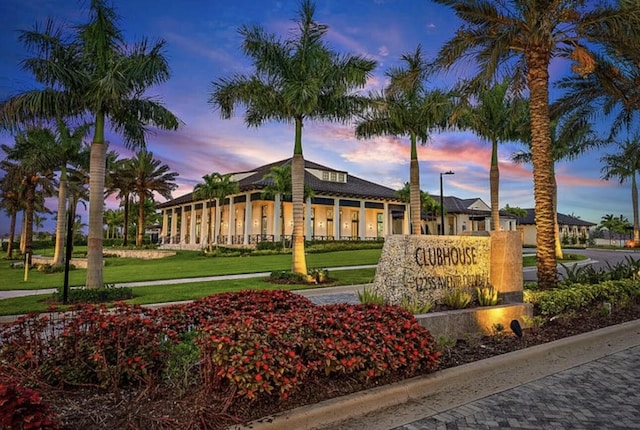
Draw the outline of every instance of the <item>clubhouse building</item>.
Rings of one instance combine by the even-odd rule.
[[[264,197],[264,192],[273,182],[268,176],[273,167],[285,167],[291,163],[291,159],[285,159],[248,171],[231,173],[231,180],[238,183],[238,192],[219,202],[215,200],[197,199],[190,193],[158,205],[162,213],[162,224],[158,240],[164,249],[202,249],[210,244],[254,246],[261,241],[278,241],[291,237],[293,228],[293,210],[291,200],[277,195],[273,198]],[[409,204],[401,200],[393,189],[359,178],[348,173],[305,160],[305,187],[313,191],[304,203],[304,233],[306,240],[383,240],[388,234],[410,234]],[[491,230],[491,208],[480,198],[466,199],[444,196],[444,232],[449,235],[472,234]],[[535,241],[535,226],[527,222],[530,217],[519,219],[508,213],[500,212],[500,230],[520,230],[525,244]],[[439,234],[442,230],[440,214],[422,213],[422,231],[427,234]],[[588,234],[588,224],[571,218],[569,222],[561,223],[561,230],[575,234]],[[562,215],[558,220],[565,221],[569,220]],[[439,203],[440,197],[432,196]]]

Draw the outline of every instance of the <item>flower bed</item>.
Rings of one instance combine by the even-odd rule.
[[[7,383],[40,387],[54,386],[67,391],[89,386],[97,390],[122,396],[123,391],[154,391],[171,384],[201,401],[220,399],[223,404],[221,415],[235,404],[249,405],[253,402],[273,402],[285,400],[304,384],[323,379],[349,379],[360,382],[380,381],[392,374],[412,375],[436,369],[440,353],[435,350],[432,336],[407,311],[395,306],[359,305],[316,306],[301,296],[285,291],[248,291],[206,297],[191,304],[152,309],[119,304],[112,311],[103,307],[83,306],[55,320],[45,315],[29,315],[1,328],[0,375]],[[212,412],[199,403],[192,412],[206,415]]]

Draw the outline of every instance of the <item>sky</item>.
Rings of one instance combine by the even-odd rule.
[[[240,50],[242,40],[237,29],[243,25],[258,25],[282,39],[294,28],[299,0],[113,0],[120,26],[128,44],[143,39],[166,41],[165,53],[171,69],[171,79],[148,91],[181,119],[183,126],[177,131],[155,131],[147,137],[147,149],[179,175],[173,198],[189,193],[205,174],[245,171],[261,165],[290,157],[293,150],[294,129],[292,124],[271,122],[259,128],[247,128],[240,108],[232,119],[225,120],[208,102],[213,81],[236,74],[251,74],[251,62]],[[400,55],[414,51],[420,43],[428,60],[434,59],[439,50],[461,24],[450,9],[427,0],[316,0],[316,21],[330,26],[325,40],[334,51],[364,56],[378,63],[363,92],[382,89],[388,81],[384,73],[391,67],[400,65]],[[304,158],[398,190],[409,178],[409,142],[407,137],[380,137],[363,140],[355,139],[353,123],[305,122],[303,137]],[[418,149],[422,190],[439,197],[440,172],[452,171],[456,174],[444,176],[444,194],[464,198],[479,198],[489,204],[489,183],[490,145],[470,132],[434,133],[429,142]],[[19,63],[30,55],[18,40],[19,30],[30,30],[50,17],[59,23],[71,25],[86,22],[89,0],[1,0],[0,5],[0,99],[34,88],[36,84]],[[632,220],[630,184],[602,180],[600,156],[617,151],[614,146],[587,153],[575,161],[557,163],[558,211],[598,224],[604,214],[623,215]],[[519,143],[506,143],[499,146],[500,206],[534,208],[532,166],[511,163],[512,154],[525,148]],[[472,72],[472,65],[461,66],[430,78],[428,87],[448,88],[460,77]],[[570,72],[570,63],[558,59],[551,64],[551,83]],[[123,146],[121,137],[109,132],[110,149],[118,151],[123,158],[134,154]],[[8,216],[3,212],[0,216],[0,236],[8,231]],[[13,136],[0,133],[0,143],[13,145]],[[53,215],[48,215],[44,230],[53,231]],[[106,201],[107,208],[117,208],[117,201],[111,198]],[[49,199],[47,206],[54,211],[55,199]],[[604,120],[598,127],[606,130],[608,123]],[[552,99],[560,94],[552,88]]]

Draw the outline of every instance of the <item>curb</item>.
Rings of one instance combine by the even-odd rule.
[[[355,420],[368,414],[378,414],[381,418],[371,418],[372,422],[380,423],[380,419],[389,419],[390,414],[380,410],[410,402],[420,402],[420,416],[411,418],[408,422],[433,415],[467,403],[582,364],[640,345],[640,319],[531,347],[389,385],[301,407],[272,416],[265,417],[245,425],[230,427],[236,430],[269,430],[312,429],[334,425],[345,420]],[[362,426],[341,425],[342,428],[366,428]],[[402,425],[407,422],[394,422],[392,427]]]

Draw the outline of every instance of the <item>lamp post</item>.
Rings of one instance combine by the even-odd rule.
[[[441,235],[445,235],[444,213],[444,208],[443,187],[443,175],[453,175],[454,173],[453,171],[449,170],[449,171],[440,173],[440,202],[441,208],[440,206],[441,228]]]

